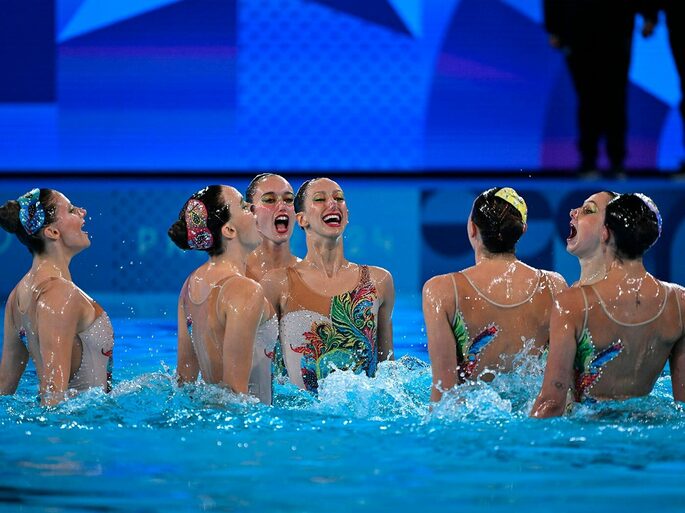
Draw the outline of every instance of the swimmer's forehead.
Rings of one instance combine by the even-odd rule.
[[[236,189],[230,186],[223,186],[222,196],[224,200],[228,203],[234,202],[237,200],[242,202],[243,198],[242,194]]]
[[[310,184],[309,189],[309,194],[334,193],[343,193],[342,188],[334,181],[330,179],[326,178],[322,178]]]
[[[600,203],[605,204],[609,202],[611,198],[611,196],[609,193],[602,191],[593,194],[584,201],[584,204],[589,203],[593,203],[599,207]]]
[[[293,193],[293,189],[290,183],[284,178],[279,175],[270,175],[259,181],[255,190],[263,195],[272,194],[279,192],[286,192]]]

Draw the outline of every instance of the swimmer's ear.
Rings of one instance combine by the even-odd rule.
[[[470,215],[467,222],[467,231],[469,238],[474,239],[477,237],[477,227],[473,221],[472,222]]]
[[[52,240],[56,240],[60,238],[60,233],[59,229],[58,229],[52,225],[49,225],[43,229],[43,233],[46,238]]]
[[[309,225],[309,224],[305,217],[304,212],[299,212],[296,214],[296,218],[297,222],[301,229],[306,229]]]
[[[608,243],[610,239],[610,233],[606,225],[604,225],[600,234],[600,241],[603,243],[608,244]]]
[[[228,222],[222,226],[221,233],[224,238],[231,240],[235,238],[237,234],[236,230],[232,224],[232,223]]]
[[[522,235],[526,233],[527,229],[527,223],[524,223],[523,228]]]

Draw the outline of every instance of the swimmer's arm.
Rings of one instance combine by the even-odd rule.
[[[381,303],[378,316],[378,329],[377,333],[378,341],[378,361],[394,360],[392,314],[394,306],[395,294],[393,279],[390,273],[382,269],[379,269],[382,273],[378,282],[378,286],[381,297]]]
[[[675,345],[670,357],[670,368],[672,383],[672,388],[674,400],[680,402],[685,402],[685,337],[683,337]]]
[[[71,361],[73,346],[80,326],[90,313],[92,317],[92,307],[82,295],[73,293],[74,289],[73,285],[62,282],[52,287],[44,293],[41,300],[38,304],[36,315],[41,358],[43,365],[40,382],[41,405],[46,406],[53,406],[65,400],[71,372]]]
[[[673,396],[675,401],[685,402],[685,333],[682,333],[680,338],[673,347],[669,360],[672,383]],[[676,292],[676,296],[679,302],[679,307],[682,311],[685,300],[685,289],[678,287]]]
[[[428,342],[428,348],[432,371],[431,401],[436,402],[440,401],[444,391],[453,388],[457,382],[457,355],[454,337],[450,323],[450,314],[447,310],[446,301],[454,303],[454,296],[451,283],[447,283],[446,276],[438,276],[431,279],[424,285],[422,295],[422,304]]]
[[[232,283],[231,290],[220,294],[221,310],[225,316],[225,329],[223,347],[223,372],[222,383],[237,393],[248,394],[248,385],[252,364],[256,333],[263,314],[265,297],[261,285],[247,278],[237,278]]]
[[[576,289],[570,289],[559,297],[551,313],[550,326],[550,344],[542,387],[531,411],[531,417],[544,418],[564,415],[568,390],[573,386],[573,363],[576,352],[576,329],[578,312],[582,310],[572,296],[580,292]]]
[[[11,294],[5,309],[4,324],[4,332],[2,348],[2,359],[0,362],[0,395],[10,395],[14,394],[27,364],[29,356],[28,351],[21,341],[11,319],[10,310],[10,306],[13,295]]]
[[[183,307],[183,300],[187,283],[183,288],[179,297],[177,319],[178,324],[177,347],[177,381],[179,385],[196,381],[199,374],[199,363],[193,347],[187,324],[185,311]]]

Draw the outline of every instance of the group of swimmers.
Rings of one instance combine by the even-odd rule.
[[[439,401],[445,392],[466,382],[492,380],[497,373],[512,371],[516,355],[525,349],[547,357],[543,385],[530,414],[536,417],[561,416],[574,401],[618,400],[649,394],[669,359],[675,401],[685,401],[685,335],[682,316],[685,288],[656,279],[644,269],[642,257],[661,234],[661,217],[653,200],[641,194],[596,193],[571,212],[567,250],[580,260],[581,276],[570,288],[559,274],[530,267],[515,257],[516,244],[527,228],[527,205],[514,189],[508,187],[488,189],[475,199],[467,224],[467,234],[475,255],[475,265],[461,271],[431,278],[423,287],[423,306],[433,378],[430,400]],[[271,404],[273,379],[286,379],[298,387],[316,394],[319,382],[332,372],[347,370],[373,377],[380,361],[393,359],[392,313],[395,295],[392,277],[385,269],[348,262],[343,252],[343,235],[349,219],[343,189],[330,178],[314,178],[303,183],[296,193],[285,178],[267,172],[252,179],[244,197],[233,187],[212,184],[187,199],[167,234],[180,249],[207,252],[208,260],[189,275],[179,294],[177,379],[180,385],[202,379]],[[84,228],[86,210],[75,206],[60,192],[50,189],[35,189],[0,207],[0,225],[17,236],[33,255],[32,267],[7,297],[0,376],[0,394],[14,394],[29,358],[35,362],[42,404],[52,406],[89,387],[111,388],[113,335],[111,323],[103,309],[71,281],[70,259],[91,244]],[[290,240],[296,223],[305,233],[307,252],[302,260],[291,253]]]

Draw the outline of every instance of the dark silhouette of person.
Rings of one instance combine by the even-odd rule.
[[[628,80],[635,16],[637,12],[642,12],[641,0],[544,0],[545,27],[549,35],[550,45],[564,53],[577,95],[578,147],[581,159],[579,170],[585,173],[596,170],[600,140],[604,137],[612,174],[623,173],[626,154],[627,116],[626,112]]]
[[[643,9],[645,17],[645,23],[642,30],[642,34],[645,38],[651,36],[658,22],[658,11],[664,11],[666,18],[666,22],[668,30],[670,47],[680,80],[681,98],[679,107],[682,121],[683,145],[685,149],[685,0],[643,0]],[[681,172],[685,171],[685,157],[681,162]]]

